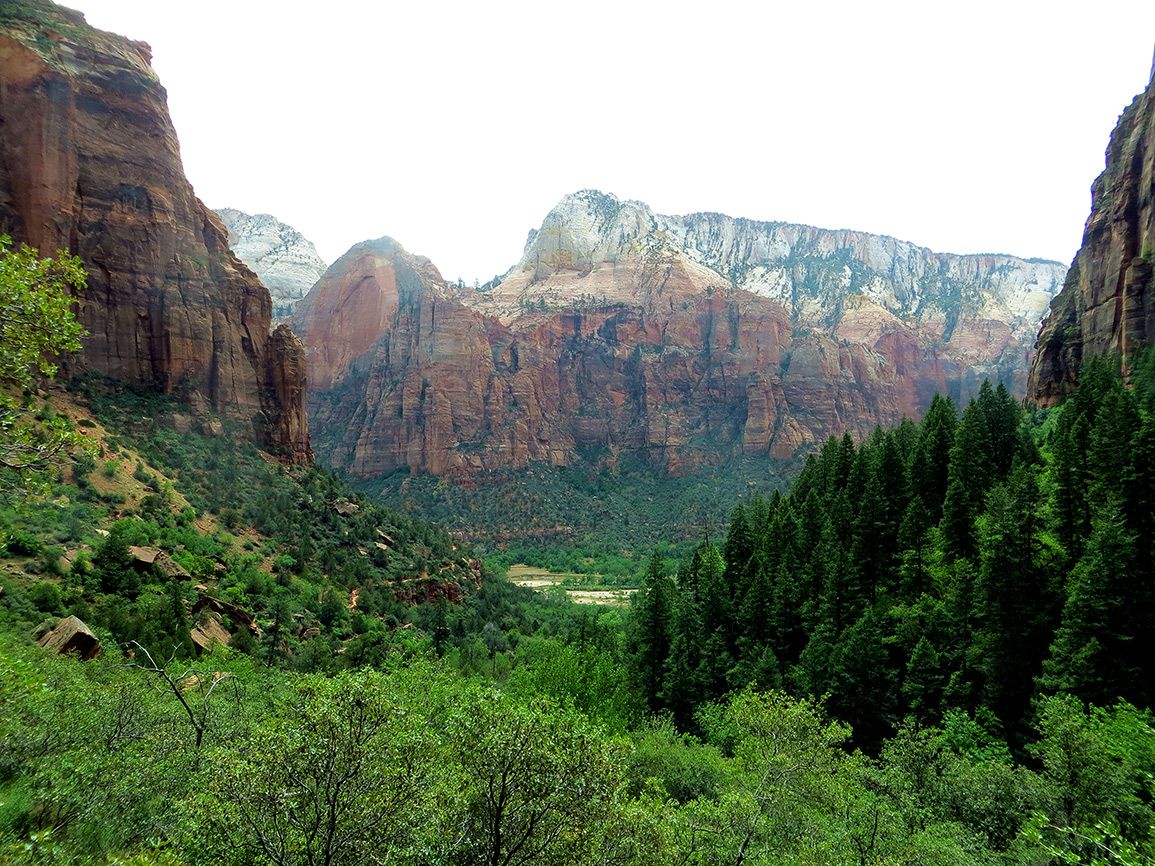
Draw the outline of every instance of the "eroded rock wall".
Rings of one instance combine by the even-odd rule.
[[[252,426],[256,438],[291,461],[311,460],[304,401],[303,355],[288,337],[271,338],[271,298],[256,276],[230,252],[223,224],[196,197],[183,171],[177,138],[168,113],[165,91],[151,67],[149,46],[89,27],[81,15],[41,0],[6,0],[0,12],[0,231],[49,253],[65,248],[85,261],[89,287],[77,300],[79,317],[89,333],[73,368],[92,370],[125,382],[157,388],[165,393],[201,395],[219,414]]]
[[[1030,395],[1043,406],[1054,405],[1075,386],[1082,360],[1109,352],[1119,352],[1126,361],[1137,349],[1155,342],[1155,67],[1150,84],[1123,113],[1111,137],[1106,156],[1106,168],[1092,186],[1092,210],[1086,225],[1082,245],[1073,263],[1061,294],[1056,298],[1037,340],[1037,355],[1031,374]]]

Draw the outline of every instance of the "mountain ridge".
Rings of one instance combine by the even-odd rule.
[[[519,263],[479,291],[448,284],[428,258],[410,255],[393,240],[360,243],[330,268],[297,309],[293,321],[307,346],[311,383],[310,406],[326,460],[358,477],[375,477],[398,470],[467,476],[542,462],[555,466],[636,456],[667,471],[684,472],[741,454],[787,459],[831,435],[866,436],[873,427],[920,414],[937,390],[965,400],[988,374],[1024,390],[1028,353],[1042,310],[1059,284],[1062,266],[1002,256],[943,256],[930,261],[912,244],[856,233],[804,230],[726,217],[684,224],[604,193],[584,191],[564,197],[528,239]],[[868,265],[885,262],[889,279]],[[917,306],[919,320],[904,321]]]

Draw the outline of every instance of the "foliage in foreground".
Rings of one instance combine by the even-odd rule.
[[[32,392],[37,383],[56,374],[55,357],[63,353],[80,350],[79,340],[84,332],[71,311],[71,291],[84,288],[86,279],[81,261],[61,251],[56,258],[40,258],[35,250],[25,245],[13,250],[9,237],[0,235],[0,496],[41,486],[52,459],[64,449],[78,443],[75,434],[63,420],[38,411]]]
[[[115,658],[82,665],[4,638],[0,644],[0,833],[12,862],[112,863],[134,854],[140,863],[233,864],[483,863],[488,864],[840,863],[923,864],[1045,863],[1054,855],[1075,862],[1138,862],[1151,851],[1133,833],[1151,819],[1146,779],[1155,767],[1149,715],[1124,704],[1089,714],[1075,700],[1056,698],[1044,703],[1036,770],[1014,764],[1006,750],[962,714],[950,715],[941,727],[904,726],[876,758],[845,748],[851,730],[829,719],[815,703],[775,693],[744,692],[701,710],[702,738],[681,737],[662,724],[615,736],[572,708],[540,697],[519,698],[430,662],[325,676],[262,671],[237,654],[216,654],[195,672],[171,668],[174,679],[198,677],[185,693],[196,706],[210,705],[200,745],[187,715],[158,673]],[[1069,777],[1073,761],[1084,771]]]

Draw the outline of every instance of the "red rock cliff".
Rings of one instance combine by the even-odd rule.
[[[312,460],[305,412],[303,347],[290,333],[270,335],[271,305],[268,290],[229,250],[226,233],[218,218],[202,205],[185,177],[164,90],[151,67],[149,46],[90,28],[81,15],[40,0],[6,0],[0,10],[0,230],[49,253],[63,247],[82,258],[88,271],[88,289],[78,300],[79,316],[89,333],[77,366],[168,393],[200,393],[220,415],[252,425],[257,439],[287,459],[302,463]]]
[[[691,469],[739,452],[789,457],[799,448],[844,431],[863,436],[876,424],[894,422],[923,403],[944,380],[940,365],[916,346],[907,347],[921,367],[921,378],[902,381],[893,362],[869,348],[818,334],[796,334],[786,310],[776,302],[724,285],[682,257],[638,262],[629,279],[637,288],[632,302],[593,302],[581,309],[525,311],[514,327],[463,303],[465,294],[448,287],[428,260],[409,255],[392,240],[359,244],[331,268],[297,310],[295,322],[307,347],[311,379],[320,384],[311,397],[312,418],[323,458],[353,474],[372,477],[406,467],[414,471],[456,475],[523,467],[534,461],[566,466],[590,454],[637,456],[672,471]],[[915,393],[929,382],[929,394]]]
[[[524,467],[533,461],[564,465],[585,459],[640,458],[671,471],[686,471],[740,454],[786,458],[835,434],[865,435],[875,426],[921,415],[937,390],[964,400],[988,374],[1024,389],[1030,347],[1043,310],[1062,282],[1063,266],[1007,256],[947,256],[889,238],[704,215],[668,218],[593,190],[565,197],[530,238],[520,263],[483,291],[454,290],[427,260],[410,255],[389,239],[358,245],[332,267],[298,306],[294,322],[307,347],[312,392],[309,403],[319,451],[327,461],[356,475],[374,477],[405,467],[413,471],[462,475]]]
[[[1109,352],[1119,352],[1125,360],[1138,348],[1155,343],[1155,67],[1150,84],[1123,113],[1108,145],[1105,170],[1092,185],[1092,211],[1087,221],[1082,245],[1070,269],[1063,291],[1056,297],[1038,338],[1036,359],[1031,374],[1030,395],[1042,405],[1055,405],[1075,384],[1083,359]]]

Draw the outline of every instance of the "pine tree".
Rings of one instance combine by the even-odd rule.
[[[830,694],[831,688],[833,659],[837,637],[831,624],[821,621],[809,635],[809,639],[799,657],[797,665],[791,669],[791,678],[797,690],[802,693],[818,699]]]
[[[702,648],[699,664],[696,674],[699,700],[717,700],[729,692],[731,672],[734,667],[734,660],[727,643],[727,637],[721,629],[715,629],[707,638]]]
[[[1019,439],[1022,411],[1018,403],[1010,394],[1002,382],[992,391],[988,379],[981,388],[977,401],[987,421],[991,449],[986,458],[991,461],[993,478],[1005,478],[1009,473],[1016,456],[1021,456]]]
[[[1087,464],[1094,469],[1087,479],[1090,500],[1095,503],[1122,502],[1131,464],[1133,439],[1140,430],[1141,421],[1133,395],[1118,382],[1104,395],[1097,412],[1094,426],[1090,433],[1087,452]]]
[[[872,603],[876,600],[880,591],[888,591],[893,585],[897,568],[898,532],[906,506],[907,486],[905,465],[894,437],[886,433],[872,439],[871,460],[862,497],[854,520],[852,560],[859,574],[867,599]]]
[[[898,535],[898,547],[901,559],[899,566],[900,588],[901,598],[916,599],[928,588],[928,560],[930,553],[928,535],[930,528],[930,515],[920,496],[916,494],[907,507],[900,524]]]
[[[757,566],[755,561],[756,543],[754,531],[748,519],[746,510],[740,502],[733,511],[723,551],[725,566],[726,580],[731,606],[736,607],[746,595],[752,583]]]
[[[733,629],[733,604],[727,580],[726,564],[720,551],[712,545],[704,545],[699,549],[698,590],[697,596],[702,612],[703,627],[708,635],[719,631],[724,638],[729,636]]]
[[[767,558],[767,576],[771,581],[772,612],[768,629],[774,650],[780,660],[787,665],[796,661],[808,639],[804,631],[802,610],[807,591],[812,585],[805,574],[808,567],[800,546],[801,530],[790,499],[778,509],[769,531],[767,546],[772,553]]]
[[[990,457],[993,446],[986,414],[977,399],[969,404],[957,429],[950,456],[947,490],[943,504],[942,529],[947,552],[954,557],[972,557],[976,551],[975,520],[981,512],[984,498],[995,477]],[[984,383],[984,390],[989,392],[989,383]],[[994,399],[988,396],[987,403]]]
[[[1118,361],[1100,356],[1084,364],[1080,372],[1079,386],[1059,411],[1052,442],[1053,511],[1056,531],[1070,558],[1075,561],[1081,557],[1085,541],[1091,530],[1092,511],[1089,493],[1093,475],[1097,472],[1090,460],[1091,440],[1100,407],[1107,394],[1120,388]]]
[[[1122,506],[1124,520],[1129,532],[1134,535],[1134,556],[1123,593],[1129,601],[1128,610],[1131,623],[1128,630],[1133,636],[1130,647],[1132,658],[1142,660],[1155,659],[1155,619],[1150,613],[1155,607],[1155,416],[1147,416],[1134,436],[1128,449],[1129,463],[1123,488]],[[1155,683],[1149,683],[1146,691],[1148,703],[1155,701]],[[1148,350],[1142,357],[1155,358],[1155,350]]]
[[[940,657],[929,640],[924,635],[916,645],[907,664],[902,689],[903,696],[912,714],[922,723],[932,722],[939,713],[943,684]]]
[[[980,652],[976,645],[976,618],[974,565],[968,560],[956,560],[951,566],[944,601],[947,625],[947,641],[940,654],[946,669],[951,671],[944,694],[944,703],[951,707],[972,711],[977,707],[978,679],[977,664],[981,661]]]
[[[136,597],[140,591],[140,577],[134,566],[134,561],[125,538],[125,528],[119,524],[114,524],[108,535],[101,544],[93,558],[94,575],[98,581],[102,592],[118,594],[131,599]]]
[[[848,537],[849,510],[841,493],[824,523],[821,541],[812,560],[812,566],[821,577],[821,590],[817,599],[810,605],[809,630],[813,631],[821,623],[829,624],[835,634],[839,634],[859,617],[871,600],[870,595],[873,588],[873,575],[863,580],[863,564],[847,553],[844,546]]]
[[[1040,528],[1036,512],[1039,494],[1036,480],[1029,470],[1019,467],[1005,484],[997,485],[989,495],[981,529],[979,578],[976,588],[975,609],[979,629],[975,644],[982,681],[984,702],[1011,730],[1023,719],[1029,701],[1032,681],[1038,674],[1052,636],[1051,612],[1054,604],[1048,589],[1049,583],[1037,560]]]
[[[951,451],[958,421],[956,408],[950,398],[936,394],[922,422],[912,454],[910,472],[912,492],[920,498],[928,509],[929,522],[936,525],[941,518],[943,503],[946,495]]]
[[[1084,555],[1074,570],[1060,628],[1057,633],[1040,682],[1045,690],[1070,692],[1091,703],[1106,705],[1121,698],[1144,704],[1150,695],[1144,670],[1151,662],[1150,657],[1136,659],[1132,651],[1134,617],[1130,614],[1135,601],[1126,594],[1129,575],[1134,563],[1134,536],[1127,531],[1122,517],[1116,508],[1106,507],[1097,516]]]
[[[759,562],[752,583],[739,608],[738,619],[739,641],[743,640],[756,647],[777,644],[777,625],[774,621],[774,584],[767,565]]]
[[[692,722],[695,709],[701,698],[698,674],[701,658],[700,643],[702,632],[702,621],[699,614],[697,600],[692,592],[681,590],[676,600],[674,626],[670,651],[665,663],[662,676],[662,689],[658,696],[659,702],[672,713],[677,724],[687,730]]]
[[[658,696],[662,693],[664,670],[671,651],[673,624],[673,609],[676,591],[659,554],[654,551],[641,586],[631,600],[632,614],[633,662],[638,682],[652,711],[657,711],[662,706]]]
[[[831,712],[851,725],[855,733],[855,741],[868,750],[873,749],[893,730],[894,696],[895,677],[890,668],[878,614],[872,610],[867,612],[844,633],[838,641],[831,656],[830,696],[829,705]]]

